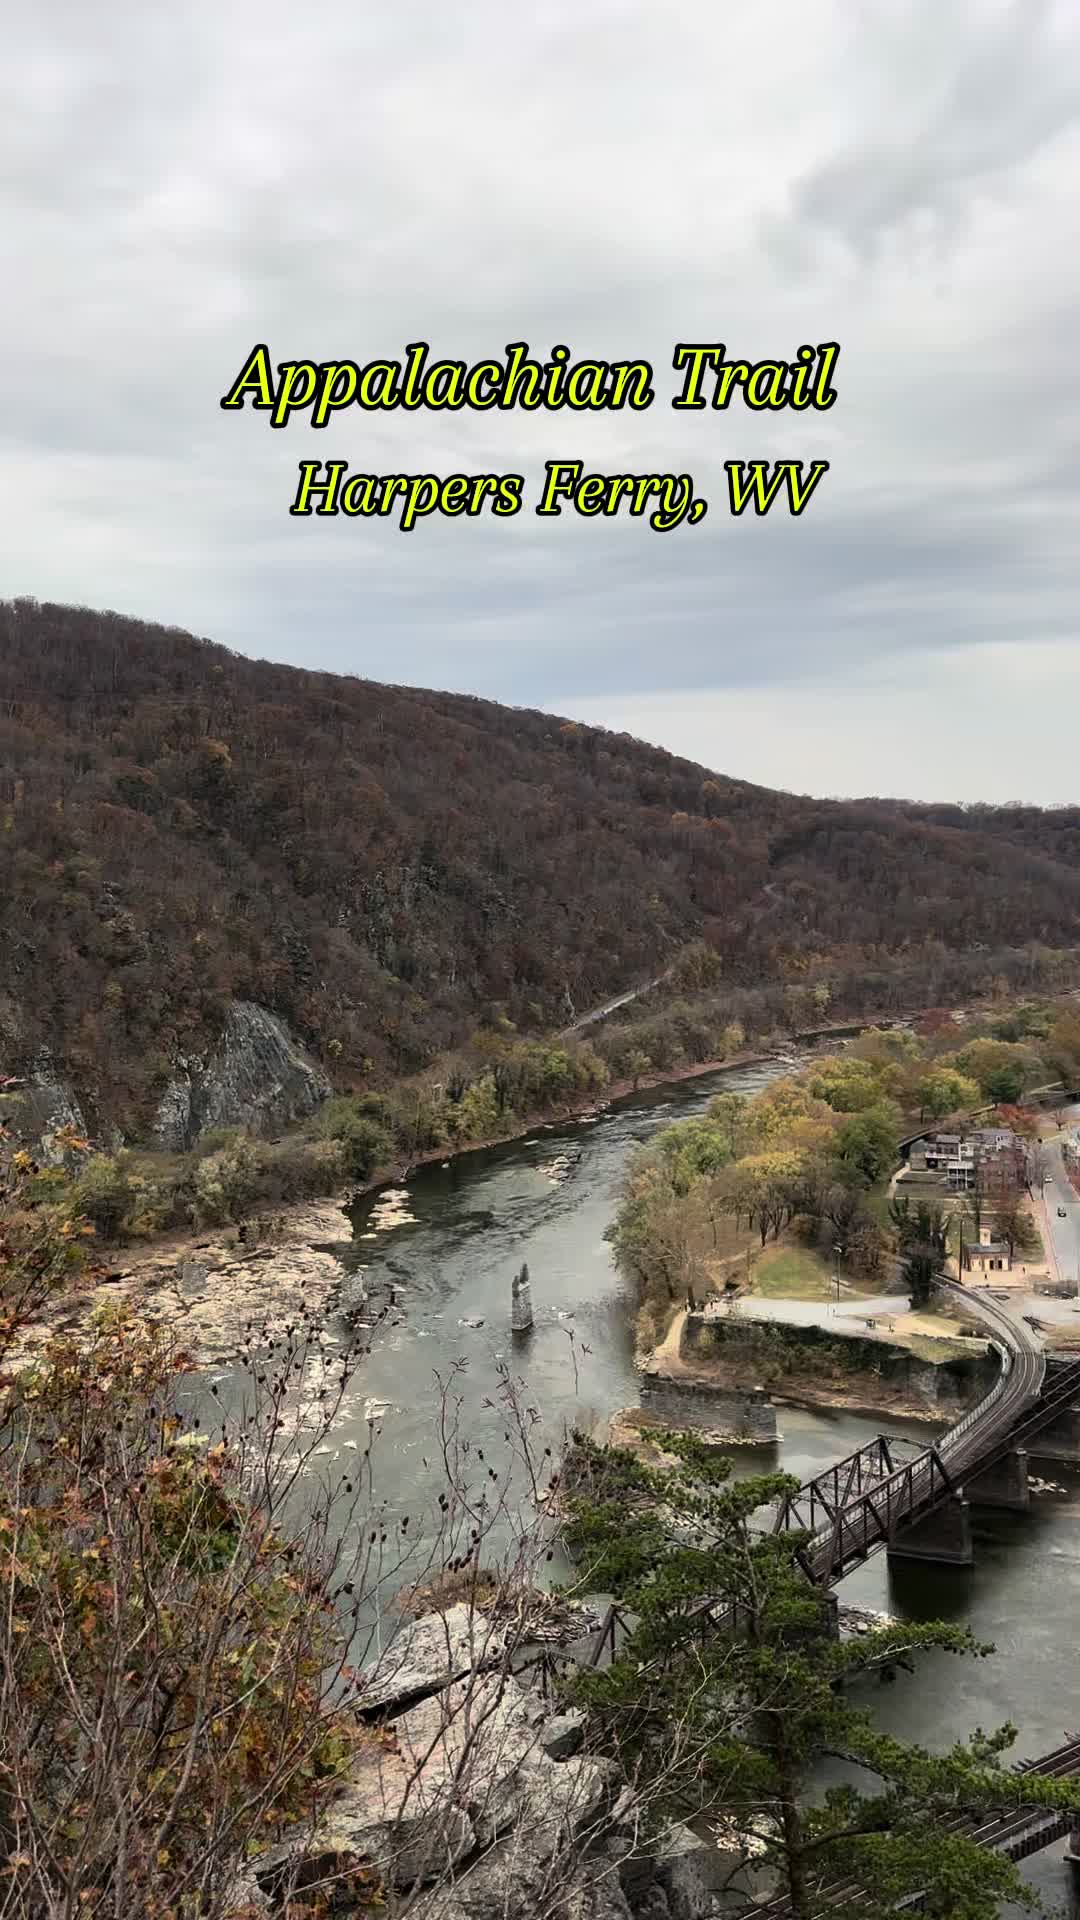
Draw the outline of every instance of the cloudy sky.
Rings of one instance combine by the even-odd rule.
[[[0,86],[4,530],[0,591],[83,602],[195,629],[246,653],[541,706],[638,734],[742,776],[811,793],[1079,801],[1080,420],[1074,334],[1080,302],[1080,6],[1004,0],[761,0],[747,8],[704,0],[501,1],[273,0],[43,0],[8,14]],[[418,337],[445,357],[485,358],[524,338],[540,358],[561,342],[576,356],[651,358],[658,398],[645,414],[347,414],[320,434],[218,407],[257,340],[274,358],[396,358]],[[299,460],[314,456],[375,473],[524,472],[527,509],[511,520],[427,520],[407,536],[383,521],[289,519]],[[724,341],[730,356],[790,358],[802,342],[841,341],[830,413],[671,412],[676,340]],[[701,524],[658,535],[643,521],[538,520],[533,511],[547,458],[582,458],[591,472],[690,471],[711,509]],[[802,518],[733,519],[724,507],[724,460],[826,458],[833,464]]]

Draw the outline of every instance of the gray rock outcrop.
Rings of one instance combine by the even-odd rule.
[[[221,1037],[209,1057],[184,1063],[161,1097],[154,1123],[155,1143],[164,1150],[181,1151],[193,1146],[202,1134],[219,1127],[242,1126],[252,1132],[272,1132],[315,1112],[331,1090],[330,1083],[275,1016],[251,1002],[232,1002]]]
[[[704,1920],[715,1911],[714,1897],[724,1885],[730,1870],[730,1860],[682,1823],[670,1823],[659,1851],[655,1877],[665,1892],[672,1920]]]
[[[86,1122],[78,1101],[72,1092],[58,1076],[51,1062],[43,1056],[18,1088],[17,1097],[10,1116],[14,1130],[44,1164],[51,1166],[69,1165],[71,1157],[58,1138],[63,1130],[70,1128],[79,1136],[86,1137]]]
[[[570,1757],[579,1751],[583,1743],[585,1716],[580,1710],[573,1709],[554,1715],[545,1721],[540,1733],[540,1744],[544,1752],[553,1760],[562,1760]]]
[[[373,1736],[355,1761],[351,1782],[312,1831],[283,1842],[253,1865],[255,1878],[264,1892],[281,1893],[302,1859],[305,1879],[332,1873],[336,1859],[367,1859],[376,1866],[387,1888],[398,1892],[427,1885],[432,1893],[410,1910],[427,1920],[495,1920],[498,1915],[543,1910],[540,1897],[554,1889],[585,1888],[578,1856],[601,1831],[612,1785],[606,1764],[581,1755],[557,1761],[544,1751],[539,1735],[547,1713],[541,1699],[508,1672],[472,1674],[423,1699],[393,1720],[389,1738]],[[611,1874],[617,1902],[604,1908],[578,1903],[582,1920],[622,1920],[627,1910]]]
[[[403,1626],[380,1656],[362,1673],[358,1701],[361,1712],[390,1711],[404,1706],[424,1694],[430,1694],[503,1656],[504,1639],[483,1614],[463,1601],[440,1612],[433,1612]]]

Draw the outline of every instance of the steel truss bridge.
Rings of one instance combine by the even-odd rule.
[[[773,1529],[807,1531],[811,1536],[799,1557],[809,1578],[821,1587],[831,1587],[855,1566],[897,1541],[904,1531],[945,1504],[962,1498],[965,1482],[976,1482],[1080,1404],[1080,1360],[1048,1369],[1045,1354],[1028,1325],[986,1294],[940,1282],[986,1325],[1002,1364],[995,1386],[939,1443],[902,1462],[896,1457],[905,1444],[881,1436],[804,1485],[778,1510]],[[961,1811],[942,1819],[943,1831],[962,1832],[1019,1862],[1073,1831],[1073,1850],[1080,1861],[1080,1820],[1076,1815],[1028,1807],[975,1816]],[[1063,1778],[1080,1775],[1080,1738],[1072,1737],[1064,1745],[1014,1770]],[[818,1887],[815,1898],[822,1911],[856,1903],[863,1888],[850,1878]],[[791,1920],[791,1902],[782,1895],[759,1906],[744,1909],[739,1920]]]
[[[957,1811],[939,1820],[940,1831],[963,1834],[1019,1863],[1070,1833],[1080,1834],[1080,1815],[1057,1811],[1030,1807],[1008,1808],[976,1815]],[[1035,1773],[1065,1780],[1080,1775],[1080,1739],[1070,1738],[1065,1744],[1040,1758],[1020,1763],[1012,1770],[1018,1776]],[[811,1888],[818,1912],[854,1905],[866,1890],[858,1880],[839,1877]],[[732,1920],[794,1920],[789,1896],[781,1894],[764,1903],[733,1910]],[[898,1903],[897,1912],[918,1908],[921,1898],[916,1894]],[[1074,1837],[1075,1858],[1080,1862],[1080,1846]]]
[[[773,1531],[806,1531],[810,1536],[800,1553],[801,1564],[815,1584],[830,1587],[877,1551],[898,1543],[905,1531],[952,1500],[961,1498],[966,1482],[975,1482],[1080,1404],[1080,1359],[1048,1371],[1044,1349],[1030,1327],[987,1293],[943,1281],[940,1286],[986,1327],[1001,1362],[998,1378],[989,1393],[934,1446],[923,1448],[907,1459],[898,1458],[906,1443],[882,1435],[813,1479],[779,1507]]]
[[[777,1511],[772,1530],[807,1533],[799,1558],[807,1577],[821,1589],[830,1589],[856,1566],[902,1540],[904,1534],[943,1507],[963,1499],[965,1491],[1071,1411],[1080,1411],[1080,1360],[1048,1366],[1045,1351],[1028,1324],[986,1293],[941,1278],[938,1285],[984,1326],[1001,1363],[993,1388],[936,1444],[903,1459],[899,1456],[911,1443],[881,1435],[800,1487]],[[943,1830],[962,1832],[1018,1861],[1052,1844],[1072,1829],[1076,1859],[1080,1864],[1080,1818],[1055,1811],[1012,1807],[981,1817],[960,1811],[942,1819]],[[1065,1778],[1080,1774],[1080,1737],[1071,1737],[1064,1745],[1013,1770]],[[818,1888],[815,1897],[824,1910],[856,1902],[863,1889],[856,1881],[839,1881]],[[595,1665],[614,1647],[621,1621],[618,1607],[610,1607],[588,1658]],[[783,1894],[761,1905],[740,1909],[737,1920],[791,1920],[791,1904]],[[703,1602],[702,1627],[720,1625],[717,1601]]]

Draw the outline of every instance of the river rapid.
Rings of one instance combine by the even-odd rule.
[[[566,1430],[638,1403],[631,1288],[616,1270],[605,1234],[615,1212],[619,1184],[635,1148],[666,1123],[700,1113],[719,1090],[753,1093],[791,1066],[772,1063],[689,1080],[626,1099],[593,1122],[541,1127],[524,1140],[417,1170],[399,1197],[369,1196],[354,1209],[354,1240],[345,1260],[377,1298],[393,1289],[394,1311],[371,1331],[371,1350],[331,1440],[342,1464],[374,1441],[375,1487],[395,1526],[408,1514],[413,1535],[425,1533],[444,1478],[437,1425],[443,1388],[459,1433],[498,1467],[506,1461],[504,1413],[497,1401],[502,1366],[518,1381],[522,1405],[534,1410],[536,1443],[557,1449]],[[1046,1750],[1080,1727],[1074,1648],[1080,1613],[1080,1472],[1035,1462],[1035,1472],[1064,1490],[1035,1497],[1026,1515],[974,1514],[977,1565],[969,1571],[890,1566],[881,1554],[847,1578],[840,1601],[917,1619],[944,1616],[965,1621],[997,1651],[984,1661],[931,1655],[893,1687],[874,1682],[871,1698],[880,1724],[931,1748],[1008,1720],[1019,1726],[1016,1758]],[[926,1425],[783,1406],[778,1446],[733,1450],[737,1473],[784,1469],[805,1477],[885,1429],[928,1437]],[[1027,1875],[1043,1899],[1077,1917],[1080,1908],[1060,1846],[1028,1863]],[[532,1334],[511,1338],[511,1279],[527,1262],[536,1319]]]

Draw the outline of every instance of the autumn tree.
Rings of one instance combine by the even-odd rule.
[[[1052,1061],[1070,1093],[1075,1094],[1080,1087],[1080,1013],[1070,1008],[1062,1011],[1054,1022],[1045,1043],[1047,1057]]]
[[[850,1054],[815,1063],[808,1074],[807,1083],[811,1092],[839,1113],[855,1113],[875,1105],[899,1083],[900,1077],[895,1065]]]
[[[1030,1046],[981,1036],[959,1051],[948,1064],[975,1080],[987,1101],[1013,1103],[1019,1101],[1026,1085],[1034,1083],[1034,1076],[1040,1072],[1040,1061]]]
[[[836,1135],[835,1155],[838,1166],[866,1187],[875,1185],[896,1162],[900,1124],[900,1115],[892,1102],[880,1102],[859,1111],[846,1120]]]
[[[720,1131],[727,1147],[729,1159],[736,1159],[745,1148],[747,1135],[747,1101],[745,1096],[735,1093],[726,1092],[716,1095],[710,1102],[707,1110],[709,1119]]]
[[[953,1068],[938,1065],[915,1082],[914,1093],[920,1119],[940,1120],[947,1115],[972,1111],[979,1105],[980,1089],[975,1079]]]
[[[506,1374],[498,1398],[511,1442],[511,1467],[501,1475],[470,1448],[451,1380],[435,1393],[435,1426],[446,1477],[426,1534],[377,1498],[370,1445],[337,1464],[327,1443],[366,1351],[360,1339],[330,1341],[312,1317],[274,1332],[252,1328],[226,1388],[191,1376],[191,1359],[165,1332],[118,1309],[100,1316],[81,1335],[53,1338],[29,1352],[20,1344],[51,1291],[76,1284],[90,1244],[79,1221],[49,1199],[49,1176],[0,1132],[0,1560],[0,1911],[11,1920],[226,1920],[265,1907],[252,1876],[271,1868],[275,1910],[286,1913],[301,1886],[305,1912],[347,1909],[392,1920],[448,1875],[447,1822],[459,1821],[478,1724],[513,1680],[545,1550],[549,1469]],[[366,1719],[373,1633],[392,1670],[402,1622],[391,1604],[406,1575],[474,1602],[473,1664],[445,1706],[448,1763],[419,1840],[401,1816],[414,1782],[407,1775],[370,1848],[320,1838],[320,1822],[355,1768],[389,1750],[388,1737]],[[564,1840],[545,1869],[544,1914],[558,1912],[577,1864],[571,1809]]]

